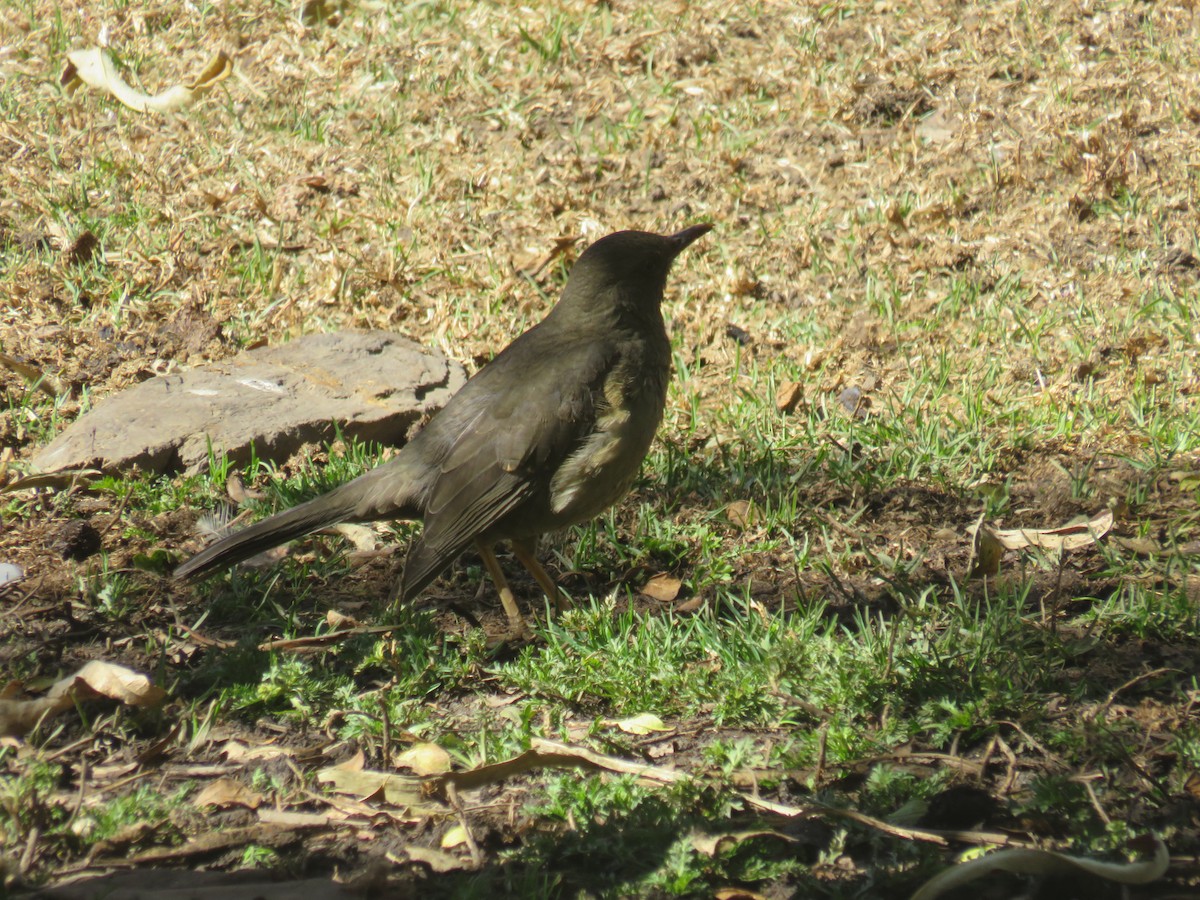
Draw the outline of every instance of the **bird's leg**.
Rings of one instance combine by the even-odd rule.
[[[536,558],[532,541],[518,540],[512,540],[511,544],[513,552],[518,560],[535,579],[553,603],[557,611],[562,612],[573,607],[571,601],[558,587]]]
[[[527,626],[518,608],[512,591],[490,546],[482,541],[476,540],[476,546],[477,550],[490,577],[496,587],[511,627],[517,635],[527,634]]]

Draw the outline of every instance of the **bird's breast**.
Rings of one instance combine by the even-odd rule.
[[[611,506],[628,491],[650,446],[663,414],[669,369],[667,364],[647,365],[644,359],[626,359],[612,369],[604,381],[601,396],[596,398],[594,426],[577,449],[566,458],[554,475],[550,487],[551,513],[563,525],[586,521]]]

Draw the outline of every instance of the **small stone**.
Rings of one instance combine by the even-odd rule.
[[[309,335],[282,345],[249,350],[229,359],[176,374],[152,378],[106,399],[66,429],[31,460],[37,472],[90,468],[117,475],[136,466],[149,473],[200,472],[207,467],[210,451],[227,454],[236,466],[249,461],[251,445],[259,459],[281,462],[306,443],[324,443],[335,438],[337,422],[343,437],[401,445],[413,423],[441,408],[467,380],[462,366],[412,341],[383,331],[348,332]]]
[[[862,389],[853,386],[845,389],[838,395],[838,402],[849,414],[857,418],[863,418],[867,416],[870,405],[870,399],[866,397]]]

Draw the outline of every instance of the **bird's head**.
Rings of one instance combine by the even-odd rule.
[[[621,231],[603,237],[588,247],[573,266],[559,306],[575,314],[607,316],[613,313],[652,314],[657,316],[669,270],[674,260],[687,246],[713,228],[712,224],[704,223],[691,226],[673,234],[665,235],[636,231]]]

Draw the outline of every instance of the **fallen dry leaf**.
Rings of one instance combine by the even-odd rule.
[[[417,775],[436,775],[451,771],[451,758],[445,749],[435,743],[427,742],[419,742],[403,752],[396,759],[396,765],[412,769]]]
[[[693,848],[698,852],[709,857],[715,857],[724,850],[730,847],[739,845],[745,841],[762,837],[770,837],[788,842],[795,843],[796,839],[782,833],[766,829],[712,834],[694,833],[690,838]]]
[[[792,381],[786,381],[778,388],[775,398],[775,404],[778,410],[783,413],[793,413],[803,398],[803,389],[800,383]]]
[[[220,50],[193,81],[174,86],[151,97],[129,86],[118,74],[110,56],[104,49],[99,47],[69,52],[67,66],[60,80],[69,96],[73,96],[83,83],[106,91],[125,105],[139,112],[166,112],[180,110],[193,104],[209,90],[229,76],[233,68],[232,60]]]
[[[736,527],[745,529],[758,523],[760,518],[757,507],[751,501],[737,500],[727,504],[724,510],[725,515],[729,522]]]
[[[440,850],[411,846],[403,848],[409,861],[420,863],[426,865],[435,873],[445,873],[455,871],[459,871],[470,868],[473,864],[467,859],[463,859]],[[405,861],[389,853],[388,858],[394,862],[401,863]]]
[[[166,696],[166,692],[152,683],[148,677],[123,666],[99,660],[92,660],[85,664],[75,675],[61,680],[50,689],[48,697],[57,697],[67,694],[81,684],[85,685],[97,695],[136,707],[149,707],[161,703]]]
[[[1157,838],[1147,836],[1143,839],[1153,853],[1152,858],[1128,864],[1106,862],[1038,849],[1017,849],[1003,850],[965,862],[944,871],[927,882],[913,895],[912,900],[934,900],[949,891],[991,873],[999,871],[1028,875],[1071,875],[1084,874],[1121,884],[1146,884],[1159,879],[1166,873],[1169,865],[1169,854],[1165,844]]]
[[[657,715],[649,713],[645,713],[619,720],[606,720],[605,724],[610,724],[629,734],[642,735],[670,730]]]
[[[233,806],[241,806],[251,809],[257,809],[263,801],[262,795],[232,778],[222,777],[210,783],[192,799],[192,804],[197,807],[213,806],[219,808],[227,808]]]
[[[0,488],[0,494],[31,489],[49,488],[58,490],[69,489],[79,485],[85,485],[103,476],[102,471],[91,469],[81,469],[77,470],[65,470],[49,473],[38,473],[22,478]]]
[[[317,771],[317,782],[330,785],[333,791],[350,795],[365,801],[369,798],[373,802],[383,801],[391,805],[413,811],[424,811],[431,814],[444,811],[438,804],[431,803],[424,798],[421,778],[370,770],[362,767],[363,760],[361,754],[344,763]]]
[[[0,735],[16,736],[28,733],[43,720],[74,707],[77,702],[98,697],[116,700],[127,705],[142,707],[157,705],[165,698],[166,692],[151,683],[147,677],[124,667],[98,660],[93,660],[84,665],[77,673],[62,679],[51,687],[44,698],[14,699],[12,685],[5,687],[6,698],[0,700]]]
[[[678,578],[665,574],[658,574],[651,577],[642,588],[640,592],[653,599],[663,602],[671,602],[678,596],[682,583]]]
[[[991,535],[1004,549],[1017,550],[1033,547],[1055,551],[1067,551],[1077,549],[1094,543],[1111,529],[1114,523],[1114,518],[1111,510],[1106,509],[1086,522],[1048,529],[1010,529],[1006,530],[988,529]]]

